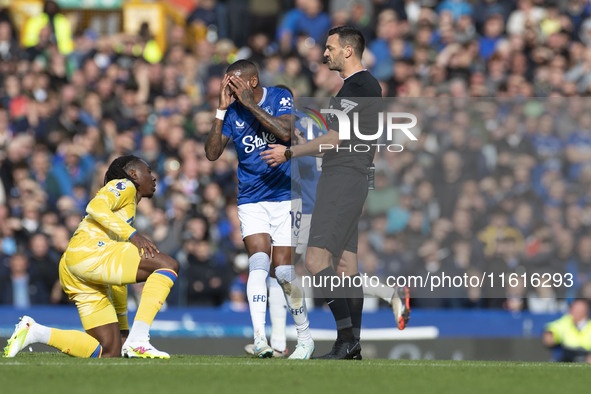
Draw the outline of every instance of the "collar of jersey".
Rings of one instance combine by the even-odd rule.
[[[256,105],[261,106],[263,104],[266,98],[267,93],[267,89],[265,87],[261,88],[263,89],[263,94],[262,98],[258,104]]]
[[[343,80],[347,80],[348,79],[354,75],[361,72],[366,71],[367,71],[367,69],[364,69],[360,70],[354,73],[343,79]]]

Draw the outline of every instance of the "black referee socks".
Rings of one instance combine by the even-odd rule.
[[[355,281],[355,277],[361,277],[360,272],[350,277],[352,278],[350,285],[345,288],[346,295],[351,318],[352,324],[353,333],[356,340],[360,340],[360,334],[362,318],[362,311],[364,302],[364,298],[363,287],[360,280],[357,282],[361,285],[357,286],[354,285]]]
[[[330,308],[336,323],[338,334],[337,338],[349,342],[355,339],[352,328],[353,326],[346,295],[345,289],[339,281],[332,281],[331,278],[340,279],[332,266],[321,271],[314,275],[314,283],[322,283],[327,285],[320,288],[322,295]],[[337,284],[338,282],[339,286],[331,286],[331,284]]]

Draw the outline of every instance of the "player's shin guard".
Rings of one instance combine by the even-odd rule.
[[[247,282],[247,294],[255,338],[264,338],[266,341],[265,326],[265,322],[267,303],[267,278],[270,266],[270,257],[265,253],[259,252],[252,255],[249,259],[249,276]]]
[[[309,328],[309,324],[303,288],[297,283],[294,265],[284,265],[275,268],[277,279],[283,289],[288,308],[293,318],[296,327],[298,338],[298,342],[308,342],[312,340]]]
[[[102,347],[96,339],[84,332],[72,330],[61,330],[52,328],[49,340],[47,344],[71,356],[85,358],[100,358],[102,354]]]
[[[120,330],[129,330],[129,324],[127,318],[127,285],[118,286],[112,285],[110,287],[113,303],[118,317],[119,325]]]
[[[269,290],[268,299],[269,313],[272,327],[271,334],[271,345],[274,350],[284,352],[286,348],[286,337],[285,333],[286,325],[286,304],[282,288],[281,287],[276,279],[269,276],[267,279],[267,283]]]
[[[129,339],[136,341],[139,340],[144,341],[148,340],[149,329],[156,315],[161,308],[177,278],[177,274],[173,271],[168,269],[157,269],[148,278],[144,286],[134,322],[130,331]]]

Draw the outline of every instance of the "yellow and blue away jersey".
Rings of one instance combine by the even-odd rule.
[[[133,227],[135,219],[136,209],[137,204],[136,197],[136,187],[130,180],[124,179],[119,179],[111,181],[98,191],[96,195],[89,203],[86,210],[87,215],[79,225],[74,235],[78,240],[89,239],[123,241],[127,241],[136,231]]]

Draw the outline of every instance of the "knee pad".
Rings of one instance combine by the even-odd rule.
[[[295,269],[293,265],[283,265],[275,267],[275,273],[277,280],[280,284],[293,282],[296,278]]]
[[[249,272],[256,270],[261,270],[269,272],[270,268],[270,257],[266,253],[258,252],[249,257]]]

